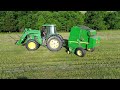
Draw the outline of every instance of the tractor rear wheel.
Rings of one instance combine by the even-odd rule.
[[[37,50],[40,46],[41,45],[37,43],[39,42],[34,41],[36,40],[31,39],[30,40],[29,39],[25,45],[25,48],[26,46],[27,50],[32,51]]]
[[[86,52],[87,51],[82,48],[78,48],[75,50],[75,54],[80,57],[84,57],[86,53]]]
[[[52,37],[48,38],[47,43],[47,48],[51,51],[58,51],[62,48],[62,44],[63,44],[60,38],[56,36],[50,36]]]
[[[59,34],[58,33],[58,37],[62,40],[60,41],[64,41],[63,37]]]

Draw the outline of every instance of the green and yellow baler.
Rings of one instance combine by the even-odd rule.
[[[87,50],[92,52],[93,50],[94,52],[95,47],[99,46],[100,41],[100,37],[95,35],[98,34],[95,32],[97,31],[89,28],[90,27],[82,26],[75,26],[71,28],[70,35],[68,41],[68,53],[74,53],[79,56],[82,57],[85,55]]]

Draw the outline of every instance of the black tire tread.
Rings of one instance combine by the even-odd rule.
[[[37,50],[40,46],[40,44],[36,41],[32,39],[31,39],[27,41],[25,45],[25,46],[28,51],[33,51]],[[30,42],[34,42],[36,44],[36,48],[34,49],[30,49],[28,46],[29,41]]]
[[[80,57],[84,57],[86,53],[86,52],[87,51],[82,48],[76,48],[75,53],[76,55]],[[82,56],[77,55],[77,50],[81,50],[82,52]]]

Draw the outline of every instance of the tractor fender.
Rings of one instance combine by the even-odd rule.
[[[54,36],[61,38],[57,35],[59,34],[53,34],[55,35],[49,35],[51,36],[47,37],[46,41],[47,40],[51,37]]]
[[[55,35],[50,35],[47,40],[51,37],[54,36],[59,37],[63,44],[64,42],[64,41],[63,37],[59,34],[53,34]]]
[[[62,41],[64,41],[63,37],[59,34],[57,34],[58,36],[61,40]]]

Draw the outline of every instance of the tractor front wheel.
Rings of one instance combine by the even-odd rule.
[[[29,39],[25,45],[27,49],[27,50],[32,51],[36,50],[41,46],[34,40],[30,39],[30,41]]]
[[[75,50],[75,54],[80,57],[84,57],[86,53],[86,52],[87,51],[82,48],[78,48]]]
[[[51,51],[58,51],[62,48],[62,44],[63,44],[60,38],[56,36],[51,36],[47,41],[47,48]]]

